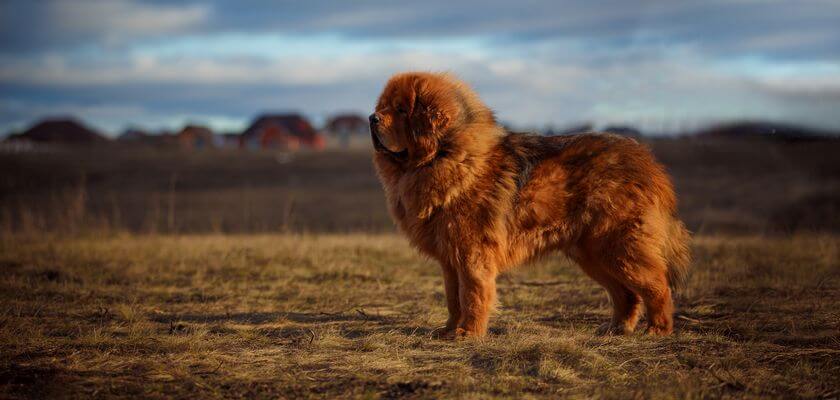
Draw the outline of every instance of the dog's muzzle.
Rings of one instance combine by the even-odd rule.
[[[378,152],[385,154],[393,158],[398,161],[403,161],[407,159],[408,155],[408,149],[398,152],[393,152],[383,145],[376,131],[376,126],[372,123],[370,127],[371,136],[374,148]]]

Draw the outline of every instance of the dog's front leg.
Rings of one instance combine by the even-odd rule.
[[[449,337],[453,336],[461,317],[459,295],[459,284],[458,275],[456,269],[450,265],[445,264],[441,264],[443,274],[447,308],[449,316],[445,326],[440,336],[445,337]]]
[[[455,333],[455,337],[483,337],[487,332],[489,317],[495,305],[496,291],[496,279],[497,273],[496,269],[489,265],[476,263],[471,263],[457,267],[459,287],[460,319]]]

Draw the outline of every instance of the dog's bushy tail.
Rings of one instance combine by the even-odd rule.
[[[668,266],[668,280],[672,290],[683,288],[686,283],[691,261],[690,246],[691,235],[682,222],[677,217],[672,217],[669,226],[668,233],[663,252],[666,261]]]

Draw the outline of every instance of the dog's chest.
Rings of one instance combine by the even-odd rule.
[[[487,217],[488,213],[484,210],[482,205],[473,203],[471,207],[444,207],[436,210],[428,219],[420,221],[415,226],[414,235],[415,244],[428,254],[438,259],[451,257],[455,255],[464,256],[479,250],[495,241],[487,239],[499,237],[494,227],[499,225],[490,223]]]

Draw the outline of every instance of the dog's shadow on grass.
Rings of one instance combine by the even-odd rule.
[[[244,312],[240,313],[217,313],[213,314],[195,313],[189,313],[158,315],[152,316],[150,319],[156,322],[163,323],[183,322],[190,323],[229,323],[259,325],[273,322],[286,321],[301,323],[318,323],[364,321],[370,321],[384,323],[393,323],[397,320],[391,317],[368,314],[357,312],[329,313],[321,312]]]
[[[253,325],[256,331],[269,338],[297,342],[305,342],[313,338],[316,325],[333,323],[338,326],[339,335],[347,339],[359,339],[378,334],[394,334],[411,337],[419,337],[431,338],[437,330],[434,326],[416,326],[404,319],[392,316],[384,316],[355,311],[338,313],[310,312],[252,312],[230,313],[190,313],[155,315],[149,319],[156,322],[169,325],[190,324],[211,324],[210,332],[218,334],[233,334],[235,330],[225,326],[229,324],[246,325]],[[283,321],[294,322],[302,325],[278,327],[269,324]],[[504,333],[496,328],[497,334]]]
[[[383,324],[376,326],[372,326],[365,328],[356,328],[356,327],[344,329],[341,332],[341,336],[348,339],[357,339],[362,338],[376,334],[386,334],[393,333],[404,336],[415,337],[424,337],[431,338],[436,330],[431,327],[409,326],[402,324]]]

